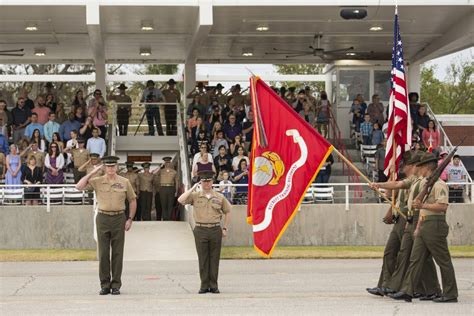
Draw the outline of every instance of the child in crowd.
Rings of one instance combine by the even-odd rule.
[[[448,182],[452,182],[457,183],[466,182],[466,174],[464,169],[461,164],[461,160],[459,155],[454,155],[453,158],[452,164],[448,166],[447,175],[448,173]],[[449,185],[449,203],[461,203],[464,201],[463,194],[463,186],[458,184],[454,185]]]
[[[371,138],[372,145],[377,145],[381,144],[384,138],[384,135],[380,128],[380,126],[378,122],[377,122],[373,124],[372,139]]]
[[[355,98],[351,107],[350,111],[353,115],[352,122],[355,126],[355,130],[356,132],[360,132],[360,126],[363,121],[364,121],[365,109],[361,104],[359,100],[360,99]]]
[[[222,174],[222,179],[219,183],[219,190],[225,197],[229,202],[232,202],[233,196],[235,189],[232,185],[231,187],[232,181],[228,178],[230,178],[229,174],[227,171],[223,171]]]
[[[373,129],[373,124],[371,123],[371,119],[369,114],[365,114],[364,117],[364,121],[360,126],[360,130],[363,142],[362,141],[363,145],[371,145],[371,137]]]

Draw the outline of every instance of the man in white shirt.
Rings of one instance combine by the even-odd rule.
[[[459,155],[454,155],[452,163],[447,168],[448,182],[455,183],[459,183],[466,182],[466,174],[465,170],[461,164],[461,160]],[[463,192],[463,185],[449,185],[449,203],[464,203]]]
[[[93,137],[88,140],[87,143],[87,149],[88,149],[90,153],[94,153],[98,154],[102,158],[104,155],[106,151],[106,146],[105,141],[104,139],[99,137],[99,129],[97,128],[93,128],[92,131],[92,135]]]

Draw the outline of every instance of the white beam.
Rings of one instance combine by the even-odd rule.
[[[408,92],[415,92],[419,94],[420,96],[421,84],[421,67],[419,63],[413,63],[408,65],[408,72],[407,76],[408,88]]]
[[[470,8],[465,16],[454,25],[450,27],[448,31],[444,33],[444,35],[435,40],[415,54],[413,58],[411,58],[411,62],[422,63],[429,60],[453,53],[470,47],[474,46],[474,9]]]
[[[24,74],[20,75],[0,75],[0,82],[95,82],[95,74],[79,75],[61,75],[57,74],[45,75],[35,75],[31,74],[29,75]]]
[[[197,55],[197,51],[208,36],[213,24],[213,13],[212,0],[199,0],[199,11],[196,25],[195,30],[186,54],[186,60],[188,61],[195,60]]]
[[[184,100],[186,105],[187,105],[193,101],[188,99],[187,100],[186,96],[188,93],[195,89],[196,83],[196,65],[194,61],[195,60],[187,60],[184,67]]]
[[[94,57],[94,61],[96,70],[95,75],[96,73],[96,88],[102,90],[105,94],[106,80],[106,70],[105,49],[102,34],[100,22],[100,6],[98,0],[89,0],[86,6],[86,19],[89,38],[91,45],[91,49]]]

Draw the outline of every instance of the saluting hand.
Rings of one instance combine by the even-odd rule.
[[[93,167],[95,168],[89,173],[93,175],[99,172],[99,170],[101,170],[103,166],[103,164]]]

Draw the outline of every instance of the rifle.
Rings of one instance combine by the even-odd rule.
[[[464,141],[466,136],[459,144],[455,146],[445,158],[431,174],[431,175],[426,178],[426,182],[421,190],[415,199],[424,202],[431,192],[432,188],[441,175],[442,173],[450,162],[452,158],[455,154],[458,148]],[[413,219],[413,211],[410,209],[407,219],[410,223]]]

